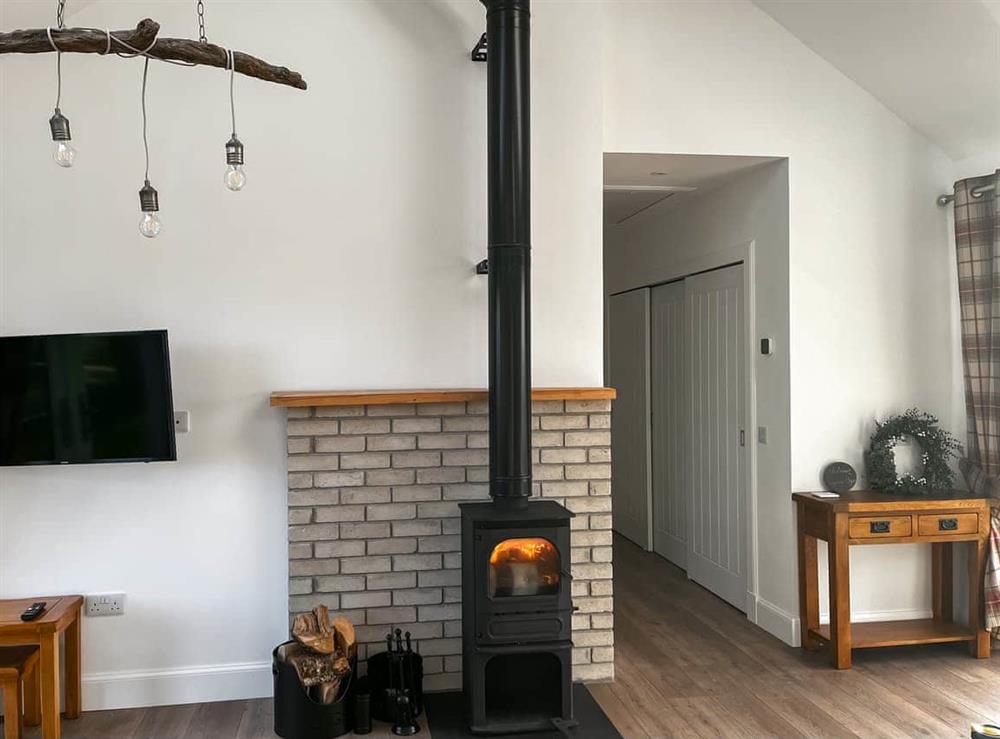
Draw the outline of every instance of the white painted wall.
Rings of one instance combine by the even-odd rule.
[[[85,709],[269,694],[269,649],[286,634],[286,565],[284,413],[267,407],[267,394],[274,389],[486,386],[486,281],[471,270],[485,254],[485,68],[467,58],[484,25],[483,7],[473,0],[317,2],[207,4],[208,37],[302,71],[311,88],[305,93],[240,77],[236,82],[238,131],[246,147],[249,184],[239,195],[223,189],[224,142],[230,136],[226,73],[151,63],[148,99],[152,181],[159,191],[165,231],[153,242],[139,237],[137,191],[143,182],[138,107],[141,61],[65,55],[63,104],[80,154],[72,171],[52,163],[47,123],[54,98],[54,56],[5,56],[0,64],[0,328],[3,334],[166,327],[170,332],[176,408],[191,410],[192,432],[180,438],[177,464],[14,469],[0,471],[0,597],[119,590],[129,593],[126,616],[84,621]],[[568,15],[557,4],[537,3],[533,20],[534,381],[541,385],[599,385],[602,379],[600,6],[581,6]],[[68,24],[124,29],[147,15],[160,21],[167,36],[195,36],[194,3],[101,1],[78,7]],[[50,4],[3,0],[0,28],[41,27],[53,22]]]
[[[816,489],[823,464],[841,458],[860,468],[873,418],[916,405],[937,414],[952,431],[964,435],[964,411],[955,398],[961,379],[953,350],[955,345],[953,251],[948,245],[947,220],[934,204],[934,198],[951,187],[953,163],[876,100],[821,59],[750,2],[648,3],[625,0],[605,4],[605,151],[618,152],[700,153],[789,157],[789,267],[791,418],[791,489]],[[854,551],[854,608],[862,612],[902,611],[905,616],[929,607],[926,552],[894,547]],[[797,612],[793,512],[788,489],[762,490],[775,514],[760,562],[760,596],[783,611],[787,618],[782,637],[791,640]]]

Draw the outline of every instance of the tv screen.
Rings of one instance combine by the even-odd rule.
[[[170,461],[176,457],[167,334],[166,330],[132,332],[0,337],[0,466],[89,463]]]

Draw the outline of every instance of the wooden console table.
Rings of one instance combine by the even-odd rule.
[[[60,664],[59,635],[64,632],[65,686],[65,718],[78,719],[81,711],[81,636],[80,621],[83,597],[78,595],[46,596],[13,600],[0,600],[0,645],[38,644],[40,653],[38,669],[41,697],[42,739],[58,739],[61,735],[59,690]],[[19,615],[29,606],[36,601],[44,601],[47,605],[42,614],[34,621],[22,622]]]
[[[829,645],[833,665],[840,670],[851,668],[851,649],[952,642],[969,642],[972,655],[982,659],[990,656],[990,637],[983,627],[983,586],[987,556],[991,505],[1000,505],[1000,501],[961,493],[913,496],[858,491],[841,494],[840,498],[818,498],[812,493],[794,493],[797,509],[801,642],[804,649],[815,650]],[[933,618],[927,619],[851,624],[849,546],[887,543],[932,544]],[[952,611],[953,592],[952,585],[953,543],[969,543],[969,608],[971,627],[954,623]],[[817,538],[827,542],[829,554],[830,625],[819,625]]]

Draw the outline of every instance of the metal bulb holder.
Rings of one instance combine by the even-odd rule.
[[[62,113],[58,106],[49,120],[52,141],[56,144],[52,155],[55,161],[60,167],[72,167],[76,152],[70,143],[71,139],[70,122]]]
[[[144,185],[139,191],[140,207],[143,215],[139,225],[140,232],[144,237],[153,238],[159,234],[162,228],[162,223],[158,216],[158,194],[147,178]]]
[[[246,175],[243,169],[244,159],[244,146],[234,132],[229,140],[225,144],[227,167],[224,179],[227,188],[233,191],[239,191],[245,186],[246,180]]]

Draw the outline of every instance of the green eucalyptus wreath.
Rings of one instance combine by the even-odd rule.
[[[918,494],[950,490],[953,484],[953,473],[948,464],[950,458],[957,455],[961,450],[960,444],[950,433],[938,426],[938,418],[914,408],[893,416],[882,422],[876,421],[876,428],[871,438],[870,448],[865,457],[869,484],[872,489],[887,492]],[[894,451],[895,446],[907,436],[912,437],[920,446],[923,469],[919,476],[909,474],[897,475]]]

